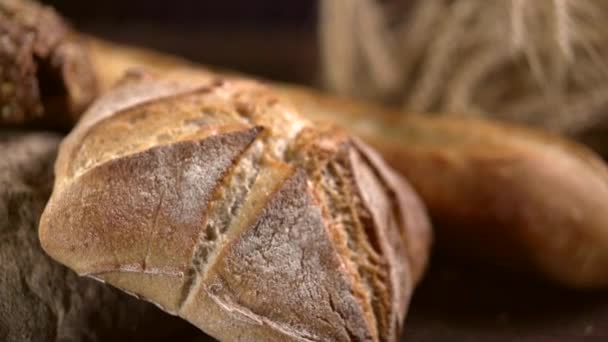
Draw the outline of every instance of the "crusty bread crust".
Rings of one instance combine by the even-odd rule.
[[[577,288],[605,288],[608,283],[608,170],[604,161],[592,151],[561,137],[522,127],[463,117],[406,114],[368,103],[328,95],[311,89],[275,83],[275,90],[290,101],[301,115],[313,121],[337,123],[375,148],[391,167],[407,177],[424,201],[437,227],[442,247],[453,250],[457,254],[470,253],[473,257],[501,264],[517,271],[524,271],[543,276],[560,284]],[[102,88],[107,89],[121,73],[130,68],[137,67],[163,74],[185,67],[190,74],[210,75],[208,68],[164,54],[91,39],[94,69],[104,80]],[[109,66],[105,60],[113,60]]]
[[[539,274],[566,286],[578,288],[605,288],[608,284],[608,169],[599,157],[584,147],[557,136],[521,127],[476,119],[431,118],[417,115],[402,115],[377,106],[332,97],[295,87],[282,87],[281,91],[305,117],[318,122],[337,122],[367,142],[383,155],[388,164],[408,178],[424,200],[435,223],[443,246],[459,254],[468,253],[517,270]]]
[[[44,249],[54,258],[82,274],[107,282],[186,319],[221,340],[266,341],[298,340],[303,341],[395,341],[399,336],[411,293],[427,262],[431,233],[424,207],[411,188],[369,148],[332,126],[314,127],[299,117],[291,106],[262,85],[250,81],[199,76],[186,78],[182,75],[160,79],[134,75],[98,101],[62,145],[56,165],[57,177],[54,192],[41,220],[40,237]]]

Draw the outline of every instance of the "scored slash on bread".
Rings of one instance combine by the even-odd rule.
[[[436,227],[439,248],[457,256],[466,255],[508,268],[519,273],[525,272],[548,279],[559,285],[582,289],[599,289],[608,287],[608,168],[601,158],[583,146],[554,135],[522,127],[476,119],[437,117],[398,113],[379,106],[328,96],[310,89],[282,85],[279,90],[307,119],[320,122],[335,122],[364,140],[382,154],[387,163],[410,181],[425,203]]]
[[[439,248],[458,256],[463,254],[520,272],[541,276],[559,285],[579,289],[599,289],[608,287],[608,168],[600,156],[568,139],[532,129],[478,119],[453,116],[407,113],[398,112],[382,106],[334,96],[311,89],[282,83],[272,85],[274,90],[289,101],[303,117],[317,123],[331,122],[337,124],[369,144],[380,153],[386,162],[412,184],[426,205],[436,227]],[[92,61],[101,89],[108,89],[124,71],[134,67],[151,71],[162,75],[180,70],[183,75],[211,75],[208,68],[167,54],[126,46],[89,37]]]
[[[83,275],[94,277],[159,305],[164,310],[183,317],[218,339],[251,341],[318,340],[397,341],[410,297],[425,267],[431,238],[430,226],[423,206],[406,182],[394,173],[371,149],[331,126],[313,127],[297,115],[296,111],[266,88],[252,81],[202,77],[187,79],[132,77],[97,101],[62,145],[56,166],[57,177],[54,191],[41,220],[40,239],[49,255]]]

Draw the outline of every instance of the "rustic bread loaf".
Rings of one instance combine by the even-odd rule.
[[[334,122],[373,146],[389,164],[407,178],[419,193],[436,224],[440,247],[460,255],[466,254],[519,271],[531,272],[566,286],[578,288],[608,288],[608,172],[605,162],[590,150],[566,139],[530,129],[475,119],[435,118],[413,114],[405,116],[380,106],[329,96],[310,89],[281,84],[274,88],[295,105],[301,115],[316,122]],[[160,54],[92,39],[91,50],[96,74],[100,75],[102,89],[108,88],[121,72],[134,67],[145,68],[162,75],[180,68],[193,68],[186,62]],[[196,68],[189,73],[210,74],[205,68]],[[103,64],[103,60],[113,60],[110,70]]]
[[[179,315],[218,339],[251,341],[320,340],[345,341],[395,341],[399,335],[410,296],[427,263],[431,232],[423,206],[408,184],[389,169],[374,151],[331,126],[313,127],[270,90],[252,81],[206,77],[176,80],[169,78],[157,80],[134,76],[96,102],[62,144],[56,166],[56,181],[52,197],[42,217],[39,234],[44,249],[54,258],[82,275],[97,278],[159,305],[168,312]]]
[[[94,280],[78,277],[74,272],[54,261],[44,253],[40,246],[37,233],[38,221],[52,188],[52,167],[60,140],[59,136],[46,133],[11,132],[0,129],[0,341],[6,342],[49,341],[73,342],[92,341],[155,341],[192,332],[193,328],[186,323],[168,315],[152,305],[129,296],[116,289],[100,284]]]
[[[97,87],[86,44],[72,33],[69,27],[53,9],[28,0],[0,0],[0,125],[7,124],[18,125],[43,125],[55,128],[68,128],[75,123],[80,114],[96,95]]]
[[[410,180],[425,202],[437,228],[437,236],[442,247],[453,253],[464,254],[508,266],[517,271],[530,271],[564,285],[576,288],[608,288],[608,169],[604,161],[585,147],[555,135],[511,125],[474,119],[430,118],[417,115],[403,116],[381,107],[332,97],[295,87],[282,87],[283,92],[307,118],[320,122],[336,122],[363,139],[379,151],[390,165]]]

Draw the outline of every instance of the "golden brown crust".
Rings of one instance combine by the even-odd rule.
[[[589,288],[600,288],[608,286],[608,253],[608,214],[608,171],[604,162],[592,152],[581,146],[553,135],[514,126],[470,119],[431,118],[413,115],[403,116],[380,107],[331,97],[294,87],[282,87],[283,95],[290,99],[304,116],[316,121],[336,121],[375,147],[391,166],[406,176],[420,194],[440,230],[438,234],[446,247],[455,249],[459,253],[471,253],[518,270],[531,270],[570,287]]]
[[[398,338],[409,298],[428,256],[430,229],[423,206],[407,187],[393,188],[398,177],[368,148],[333,127],[313,128],[267,88],[251,81],[203,76],[186,78],[181,74],[160,79],[137,77],[120,85],[95,104],[62,145],[56,166],[57,178],[53,195],[41,219],[40,236],[44,249],[53,257],[84,275],[92,276],[156,303],[167,311],[182,316],[218,339],[251,341],[264,340],[392,341]],[[406,220],[411,210],[420,221]]]
[[[187,323],[164,314],[152,305],[130,297],[117,289],[99,283],[91,279],[83,278],[51,259],[41,248],[38,237],[38,221],[53,187],[52,165],[61,139],[60,135],[37,132],[20,132],[16,130],[0,130],[0,332],[0,340],[4,342],[45,341],[130,341],[162,340],[196,332]]]
[[[607,210],[601,205],[608,203],[605,184],[608,176],[604,162],[585,148],[548,134],[512,126],[470,119],[434,118],[391,112],[385,108],[345,99],[330,97],[314,91],[286,85],[277,85],[276,89],[292,102],[301,114],[313,120],[337,122],[374,147],[419,190],[432,215],[440,225],[440,235],[446,237],[446,246],[462,251],[478,251],[488,260],[509,265],[516,269],[527,268],[570,286],[587,288],[608,286],[608,274],[604,266],[608,257],[605,253]],[[113,60],[112,64],[94,63],[96,73],[105,78],[102,88],[107,89],[126,70],[133,67],[144,68],[162,75],[179,68],[190,68],[189,73],[210,75],[208,70],[174,57],[96,40],[92,40],[93,61]]]
[[[287,168],[272,192],[256,199],[259,212],[256,216],[244,217],[242,232],[223,247],[217,261],[205,276],[205,280],[194,287],[191,293],[192,302],[187,301],[184,310],[189,311],[198,298],[208,296],[215,304],[227,311],[228,317],[218,322],[209,332],[221,339],[231,339],[230,321],[242,321],[253,331],[271,332],[270,336],[280,340],[290,339],[299,340],[372,341],[371,337],[358,304],[352,293],[351,285],[344,273],[325,229],[323,219],[309,191],[305,174]],[[200,321],[209,320],[205,314]],[[247,335],[246,340],[255,340]],[[200,313],[200,308],[193,306]]]
[[[355,286],[354,291],[381,340],[386,340],[393,336],[398,336],[407,306],[414,285],[420,278],[427,261],[430,247],[431,231],[425,210],[409,185],[386,166],[383,160],[362,142],[352,140],[340,130],[330,126],[305,129],[299,134],[294,146],[296,163],[303,166],[313,181],[316,196],[323,205],[325,218],[338,253],[347,269],[353,283],[361,286]],[[414,278],[414,282],[403,282],[400,280]],[[404,264],[402,260],[410,261]]]

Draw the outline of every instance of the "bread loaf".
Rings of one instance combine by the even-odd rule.
[[[150,342],[174,337],[195,330],[186,323],[166,314],[151,304],[133,298],[112,287],[102,285],[91,279],[83,278],[48,257],[40,247],[37,231],[39,218],[50,194],[53,182],[52,169],[60,139],[59,135],[37,132],[11,132],[0,129],[0,342],[52,341],[63,342],[143,341]]]
[[[39,232],[42,245],[49,255],[83,275],[99,279],[159,305],[166,311],[181,316],[220,340],[264,341],[318,341],[397,341],[411,293],[427,262],[431,233],[424,207],[406,182],[394,173],[373,150],[330,125],[312,127],[287,103],[265,87],[250,81],[206,77],[188,79],[149,79],[134,76],[97,101],[61,145],[57,163],[55,189],[42,217]]]
[[[0,0],[0,125],[44,125],[49,127],[65,129],[71,127],[84,109],[96,97],[97,87],[86,44],[72,32],[70,28],[54,10],[29,0]]]
[[[608,261],[607,215],[604,206],[608,196],[605,184],[608,177],[605,165],[595,154],[563,139],[520,128],[481,121],[444,118],[436,119],[413,115],[405,117],[376,106],[331,98],[312,91],[281,85],[277,88],[298,106],[302,114],[321,121],[336,121],[378,149],[392,166],[407,176],[421,194],[439,228],[439,235],[446,242],[442,245],[461,253],[469,253],[517,269],[532,271],[569,286],[583,288],[599,288],[608,286],[608,272],[605,265]],[[133,67],[146,68],[162,74],[177,68],[196,68],[193,73],[210,74],[207,70],[175,57],[91,39],[91,63],[101,90],[107,90],[128,69]]]
[[[577,144],[556,136],[525,128],[473,119],[435,118],[413,114],[405,116],[380,106],[328,96],[310,89],[278,84],[274,88],[291,101],[302,115],[314,121],[336,123],[373,146],[392,167],[406,176],[422,197],[437,228],[440,247],[460,255],[466,254],[519,271],[531,272],[563,285],[578,288],[604,288],[608,285],[608,174],[605,163],[596,154]],[[180,67],[192,68],[192,64],[167,56],[92,39],[91,48],[94,68],[100,77],[102,90],[114,82],[121,72],[133,67],[144,68],[163,74]],[[190,72],[209,74],[206,69],[198,68]],[[113,61],[110,68],[103,64],[104,59]]]
[[[604,161],[587,148],[557,136],[517,126],[472,119],[429,118],[416,115],[402,116],[380,107],[326,96],[304,89],[283,86],[282,91],[306,117],[319,122],[335,121],[380,151],[389,164],[410,180],[423,199],[437,227],[439,243],[454,253],[470,255],[507,266],[517,271],[531,271],[561,284],[576,288],[608,288],[608,169]]]

